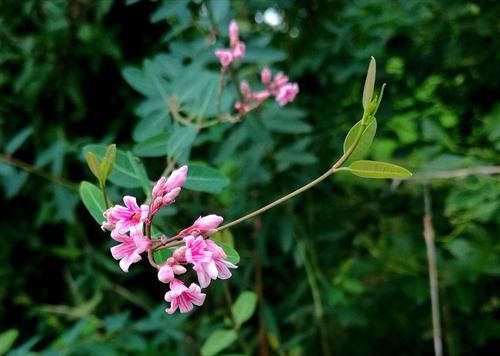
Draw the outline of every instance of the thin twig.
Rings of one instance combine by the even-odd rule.
[[[424,230],[423,232],[426,245],[429,273],[429,279],[431,300],[433,331],[434,348],[436,356],[442,356],[442,338],[439,305],[438,280],[437,273],[436,254],[434,240],[434,232],[432,224],[432,212],[431,199],[427,184],[424,187],[424,208],[425,214],[423,220]]]
[[[54,183],[62,186],[72,191],[78,192],[78,184],[72,182],[62,177],[53,175],[30,164],[6,154],[2,154],[1,158],[4,162],[10,165],[14,166],[23,170],[29,173],[37,175],[50,181]]]
[[[424,181],[440,179],[458,178],[465,177],[473,175],[493,175],[500,174],[500,166],[480,166],[476,167],[466,168],[461,169],[423,173],[416,174],[406,181]]]

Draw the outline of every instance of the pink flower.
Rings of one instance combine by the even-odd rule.
[[[114,207],[110,208],[104,212],[104,216],[107,220],[102,223],[102,229],[116,229],[121,233],[125,233],[133,229],[138,229],[142,231],[144,221],[148,218],[149,210],[149,206],[144,204],[139,207],[135,197],[129,196],[125,196],[123,199],[125,206],[115,205]]]
[[[252,110],[251,109],[250,105],[246,103],[237,102],[234,104],[234,108],[241,114],[245,114]]]
[[[207,250],[207,246],[206,242],[203,237],[199,236],[195,238],[194,236],[190,235],[183,238],[186,244],[185,257],[186,262],[193,264],[195,270],[202,268],[201,265],[203,263],[208,263],[212,261],[212,253]]]
[[[178,262],[174,257],[170,257],[164,264],[160,266],[158,273],[158,278],[161,282],[165,283],[169,283],[173,280],[175,275],[183,274],[187,271],[185,267],[181,266]]]
[[[267,85],[271,82],[272,74],[270,69],[266,67],[267,68],[263,68],[261,72],[261,80],[262,84]]]
[[[150,212],[151,218],[153,217],[162,206],[172,204],[181,191],[181,188],[184,184],[187,178],[188,167],[185,165],[178,169],[173,171],[168,178],[162,177],[159,179],[153,188],[152,193],[152,200]]]
[[[284,85],[288,83],[289,79],[288,76],[287,76],[280,72],[281,73],[276,74],[272,80],[272,81],[269,86],[269,91],[270,91],[272,95],[276,96],[279,92],[279,91]]]
[[[227,69],[234,59],[239,59],[244,57],[246,48],[245,44],[239,40],[239,29],[237,24],[233,19],[229,25],[230,49],[217,49],[214,54],[218,57],[221,64],[223,70]]]
[[[197,233],[201,235],[209,235],[215,232],[218,226],[222,223],[223,219],[222,217],[214,214],[211,214],[206,216],[200,217],[196,220],[192,226],[193,229],[196,229]]]
[[[112,238],[121,243],[111,248],[111,253],[114,259],[120,260],[119,264],[121,269],[125,272],[127,272],[131,264],[139,261],[142,259],[140,255],[151,247],[151,241],[143,236],[142,230],[132,229],[130,232],[130,236],[126,234],[121,234],[118,229],[114,229],[111,233]]]
[[[193,236],[188,236],[184,238],[187,247],[185,255],[186,262],[193,264],[193,268],[197,273],[198,280],[202,288],[208,287],[212,279],[214,280],[218,278],[223,279],[228,279],[231,275],[228,268],[237,268],[237,266],[227,261],[227,256],[223,250],[214,242],[210,240],[205,240],[200,235],[196,238]]]
[[[181,231],[178,235],[181,236],[186,236],[190,235],[195,236],[207,236],[213,234],[216,230],[218,226],[222,223],[223,217],[213,214],[205,216],[200,217],[189,227]]]
[[[245,53],[246,47],[244,43],[240,41],[238,41],[233,47],[232,45],[231,52],[234,59],[239,59],[244,57]]]
[[[246,101],[251,95],[251,90],[249,85],[248,82],[245,81],[241,81],[240,84],[240,91],[243,96],[245,99]]]
[[[238,43],[239,41],[239,29],[237,24],[235,20],[231,20],[229,25],[229,29],[230,45],[232,47]]]
[[[237,268],[237,266],[227,260],[227,256],[223,249],[219,246],[212,240],[206,240],[208,250],[212,252],[212,256],[216,265],[217,273],[217,278],[222,279],[226,279],[230,278],[232,274],[229,270],[229,268]]]
[[[224,70],[226,68],[232,63],[233,59],[233,55],[231,50],[225,49],[216,49],[215,54],[219,59],[221,65]]]
[[[285,105],[290,102],[292,102],[299,91],[299,86],[295,83],[287,83],[279,88],[278,92],[276,96],[276,100],[281,106]]]
[[[181,313],[185,313],[193,309],[193,305],[201,306],[204,302],[206,295],[207,294],[201,293],[201,288],[193,282],[188,289],[181,280],[173,279],[170,283],[170,290],[165,295],[165,300],[171,303],[169,308],[165,309],[167,313],[172,314],[179,308]]]
[[[271,95],[269,91],[265,90],[261,91],[252,93],[251,98],[259,103],[260,103],[266,100]]]

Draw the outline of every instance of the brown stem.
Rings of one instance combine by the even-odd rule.
[[[427,186],[424,186],[424,206],[425,214],[423,219],[424,231],[423,233],[426,245],[428,263],[431,300],[433,330],[434,350],[436,356],[442,356],[442,339],[439,304],[438,280],[437,271],[436,254],[434,240],[434,230],[432,224],[432,211],[430,194]]]

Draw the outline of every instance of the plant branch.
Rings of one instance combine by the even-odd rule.
[[[433,330],[434,350],[436,356],[442,356],[442,342],[441,327],[439,305],[438,280],[437,273],[436,254],[434,240],[434,232],[432,224],[432,211],[430,194],[427,186],[424,186],[424,208],[425,214],[423,219],[424,231],[423,231],[426,247],[428,263],[431,300]]]
[[[409,178],[408,181],[426,181],[439,179],[460,178],[469,176],[474,175],[493,175],[500,174],[500,166],[479,166],[475,167],[467,168],[445,171],[440,171],[425,173],[416,174]]]
[[[353,143],[349,148],[332,167],[320,176],[312,181],[306,184],[300,188],[288,194],[265,206],[246,215],[220,227],[217,230],[217,232],[238,224],[244,221],[262,213],[305,191],[311,188],[321,182],[327,178],[331,175],[341,170],[341,167],[348,159],[357,146],[367,125],[362,119],[361,127]]]
[[[53,175],[30,164],[18,159],[14,158],[7,154],[2,154],[1,158],[5,163],[14,166],[23,170],[31,174],[37,175],[50,181],[54,183],[62,186],[72,191],[78,192],[78,184],[70,181],[60,176]]]

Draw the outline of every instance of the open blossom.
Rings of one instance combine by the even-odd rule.
[[[103,215],[107,219],[101,224],[101,228],[111,230],[116,229],[121,233],[125,233],[133,229],[138,229],[142,231],[142,229],[144,222],[148,217],[149,211],[149,205],[144,204],[139,207],[135,197],[129,196],[125,196],[123,199],[125,206],[117,205],[105,211]]]
[[[281,106],[285,105],[290,102],[292,102],[299,91],[298,85],[295,83],[287,83],[279,88],[278,92],[276,96],[276,100]]]
[[[208,287],[212,279],[214,280],[218,278],[223,279],[228,279],[231,275],[228,268],[237,268],[237,266],[227,261],[227,256],[223,250],[214,242],[210,240],[206,240],[201,237],[188,236],[183,239],[186,243],[186,251],[185,256],[186,262],[193,264],[193,268],[197,273],[198,280],[202,288]]]
[[[231,51],[232,50],[224,49],[219,49],[215,51],[215,55],[219,58],[220,63],[223,68],[226,68],[232,63],[233,59],[233,55]]]
[[[142,259],[140,255],[151,247],[151,241],[142,235],[142,230],[134,229],[130,230],[130,235],[120,233],[118,229],[114,229],[111,233],[112,238],[121,243],[111,248],[111,254],[116,260],[120,260],[119,264],[121,269],[125,272],[127,272],[131,264],[138,262]]]
[[[167,313],[171,314],[175,312],[178,307],[182,313],[188,312],[193,309],[193,304],[198,306],[202,305],[205,299],[205,293],[201,293],[201,288],[197,285],[192,282],[188,289],[181,280],[173,279],[170,283],[170,289],[165,295],[165,300],[171,303],[169,308],[165,309]]]

